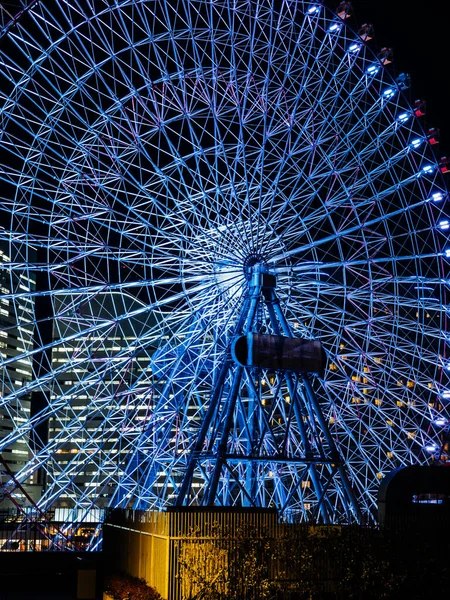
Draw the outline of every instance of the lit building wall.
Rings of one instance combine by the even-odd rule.
[[[57,507],[88,506],[101,508],[107,506],[132,450],[133,442],[140,433],[139,424],[145,420],[154,400],[149,390],[150,369],[150,357],[147,351],[137,352],[134,357],[136,341],[147,328],[145,320],[122,319],[119,326],[108,334],[102,331],[85,334],[86,322],[78,323],[74,319],[63,322],[56,314],[54,321],[53,338],[61,342],[53,349],[51,361],[52,370],[61,372],[53,379],[49,402],[58,403],[60,407],[49,420],[48,442],[53,454],[46,466],[46,489],[54,488]],[[83,308],[83,319],[97,320],[132,310],[135,299],[112,294],[106,294],[87,303]],[[75,341],[64,341],[77,330],[81,332]],[[61,305],[54,307],[57,314],[68,299],[59,298]],[[56,489],[57,482],[64,482],[61,489]],[[124,355],[130,359],[121,359]]]
[[[9,248],[7,244],[0,242],[0,349],[2,361],[7,361],[0,371],[0,397],[5,401],[0,404],[0,441],[2,458],[14,474],[21,470],[30,459],[29,438],[26,436],[11,442],[6,441],[13,431],[30,418],[31,395],[25,392],[19,400],[7,401],[8,397],[13,393],[17,393],[33,379],[32,368],[32,359],[28,354],[33,348],[34,324],[34,301],[28,295],[35,290],[35,279],[27,273],[25,269],[9,270],[8,265],[12,262],[26,262],[29,258],[30,248],[23,249],[27,256],[20,256],[21,252],[20,248]],[[0,506],[5,507],[14,505],[8,495],[1,494],[0,499]],[[0,482],[10,490],[10,477],[3,471]],[[21,490],[15,490],[14,497],[19,504],[25,501]],[[23,484],[27,492],[33,495],[35,491],[28,484],[34,483],[32,479]],[[9,296],[16,293],[14,300]]]

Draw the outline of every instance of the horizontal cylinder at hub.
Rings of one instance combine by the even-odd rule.
[[[321,342],[313,340],[308,340],[297,338],[291,338],[278,335],[269,335],[250,333],[244,336],[237,337],[232,344],[232,356],[236,363],[242,366],[263,368],[276,370],[280,369],[303,373],[315,373],[322,376],[324,371],[326,358]]]

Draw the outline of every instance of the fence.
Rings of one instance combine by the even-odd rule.
[[[277,526],[277,512],[269,509],[243,509],[186,508],[164,512],[114,511],[107,517],[104,527],[104,548],[107,556],[106,562],[111,569],[127,572],[134,576],[145,579],[149,585],[156,588],[165,599],[178,600],[192,596],[195,590],[196,583],[191,578],[183,577],[183,570],[189,564],[198,564],[200,572],[198,576],[211,581],[220,571],[224,575],[220,581],[216,579],[216,587],[221,588],[224,594],[235,562],[230,558],[233,548],[242,528],[251,528],[254,533],[259,536]]]
[[[429,590],[437,582],[446,563],[436,561],[436,552],[445,553],[450,528],[448,518],[433,524],[401,519],[382,529],[359,526],[334,526],[279,523],[275,511],[252,509],[214,509],[185,508],[162,513],[152,512],[115,511],[106,519],[104,530],[104,548],[106,563],[112,570],[125,571],[146,581],[168,600],[188,600],[197,596],[207,598],[244,598],[248,600],[260,600],[266,597],[288,600],[307,597],[360,598],[401,597],[413,593],[426,583]],[[442,540],[440,547],[435,540],[439,532]]]

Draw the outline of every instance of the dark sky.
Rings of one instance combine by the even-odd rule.
[[[412,78],[411,96],[412,100],[420,98],[427,101],[427,113],[424,123],[429,127],[435,127],[441,129],[441,142],[436,151],[439,156],[445,155],[450,156],[450,2],[446,0],[428,0],[424,2],[417,0],[390,0],[386,2],[381,1],[355,0],[353,4],[355,22],[360,25],[364,23],[372,23],[375,29],[374,47],[390,46],[394,51],[393,73],[408,72]],[[331,8],[331,3],[326,3]]]

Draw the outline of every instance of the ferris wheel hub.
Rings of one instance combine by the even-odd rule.
[[[243,267],[245,276],[247,281],[251,281],[257,273],[267,272],[268,270],[267,264],[266,264],[262,255],[258,253],[251,253],[245,258]]]

